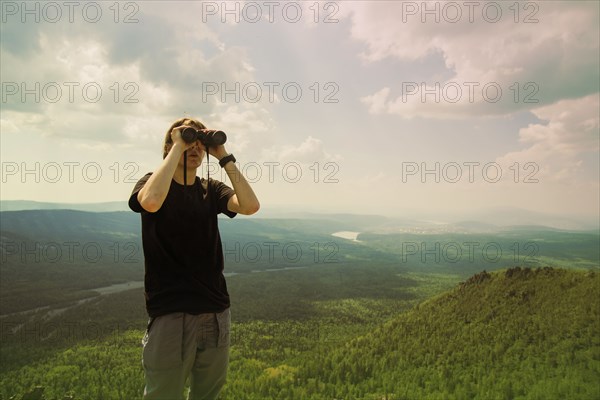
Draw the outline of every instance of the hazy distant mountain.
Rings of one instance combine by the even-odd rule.
[[[572,215],[558,215],[535,211],[513,207],[491,207],[472,211],[467,214],[452,216],[447,217],[450,222],[454,222],[467,219],[471,221],[477,221],[504,227],[509,226],[533,226],[572,230],[598,230],[600,227],[600,221],[598,216],[591,215],[587,216],[574,214]]]
[[[37,239],[90,240],[136,238],[140,236],[139,215],[132,212],[89,212],[73,210],[60,210],[38,210],[8,211],[0,213],[0,228],[3,233],[8,232],[19,234]]]
[[[269,220],[295,220],[298,227],[305,220],[312,227],[317,220],[328,225],[325,231],[350,231],[380,233],[398,233],[402,232],[425,233],[447,232],[458,233],[491,233],[508,228],[513,229],[524,226],[535,229],[545,229],[549,228],[570,230],[597,231],[600,227],[599,216],[557,215],[511,207],[499,207],[478,209],[467,213],[437,213],[433,211],[429,213],[407,212],[404,216],[392,215],[378,215],[339,213],[316,213],[278,207],[263,207],[258,214],[250,218],[253,222],[260,219]],[[126,201],[95,203],[56,203],[21,200],[0,200],[0,211],[49,210],[72,210],[92,212],[107,212],[126,211],[133,215],[129,209]],[[387,210],[379,210],[383,213]],[[240,219],[246,219],[242,215]]]
[[[81,211],[98,212],[123,211],[129,211],[129,209],[126,201],[119,201],[96,203],[63,203],[41,202],[26,200],[4,200],[0,202],[0,211],[40,210],[59,209],[77,210]]]

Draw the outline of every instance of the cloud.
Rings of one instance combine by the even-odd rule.
[[[514,2],[471,2],[474,6],[472,13],[464,3],[430,1],[426,2],[353,2],[344,6],[351,9],[351,37],[365,44],[365,51],[359,55],[367,62],[383,62],[387,59],[397,59],[407,62],[421,60],[433,54],[442,54],[446,69],[454,74],[450,79],[440,81],[414,82],[417,87],[403,85],[387,86],[361,99],[372,114],[383,113],[397,114],[407,118],[417,117],[436,118],[461,118],[486,115],[491,116],[504,115],[553,103],[561,99],[582,97],[598,91],[599,25],[598,2],[539,2],[518,3],[518,16]],[[496,7],[501,7],[499,21],[494,23]],[[423,12],[426,8],[434,13]],[[500,87],[501,95],[496,93]]]
[[[390,93],[390,88],[386,87],[371,95],[367,96],[360,100],[369,107],[369,113],[374,114],[380,114],[385,112],[387,107],[386,108],[386,103],[389,97]]]
[[[96,3],[102,10],[102,18],[94,24],[82,18],[82,5],[74,10],[74,23],[69,22],[67,10],[63,8],[63,18],[56,23],[36,22],[32,16],[23,24],[20,15],[8,15],[6,23],[2,24],[1,60],[3,88],[3,125],[11,122],[18,127],[27,124],[30,132],[62,138],[80,139],[122,145],[126,143],[135,144],[140,135],[162,135],[173,119],[187,114],[205,120],[210,116],[215,121],[225,118],[251,118],[246,122],[239,120],[233,126],[257,126],[258,122],[270,120],[269,104],[241,102],[232,109],[225,109],[219,95],[206,98],[203,94],[205,82],[224,82],[227,88],[232,88],[236,82],[255,81],[251,58],[244,48],[224,45],[207,24],[198,23],[201,4],[192,2],[146,2],[132,3],[135,7],[120,4],[118,18],[113,3]],[[235,115],[217,118],[216,113],[232,111]],[[22,88],[36,92],[22,97]],[[122,23],[127,16],[133,17],[135,23]],[[6,94],[5,89],[16,90],[16,94]],[[234,97],[230,96],[226,100],[230,105]]]
[[[308,136],[303,142],[296,146],[289,145],[279,146],[273,146],[270,148],[264,150],[262,158],[269,161],[274,161],[282,163],[287,163],[294,162],[302,164],[312,165],[316,162],[339,162],[343,158],[338,154],[332,154],[326,151],[321,140],[310,136]]]
[[[528,147],[521,150],[508,153],[495,160],[506,170],[516,163],[520,163],[522,172],[524,163],[534,163],[527,173],[533,173],[535,169],[540,169],[533,177],[541,182],[555,181],[560,182],[584,181],[591,178],[583,176],[585,169],[585,156],[599,153],[600,135],[599,131],[600,119],[598,112],[600,108],[600,97],[598,93],[574,100],[563,100],[553,104],[531,110],[535,115],[546,123],[532,124],[519,130],[519,142]],[[595,177],[590,177],[597,182],[597,169]]]

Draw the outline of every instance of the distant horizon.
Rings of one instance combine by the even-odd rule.
[[[390,216],[383,213],[359,213],[351,211],[347,211],[331,210],[323,208],[317,209],[296,204],[289,205],[275,204],[270,204],[268,207],[282,210],[287,209],[294,211],[334,214],[342,214],[384,216]],[[79,202],[59,201],[43,201],[28,199],[0,199],[0,203],[19,202],[27,202],[39,204],[55,204],[78,205],[90,205],[117,204],[121,203],[127,205],[127,199],[121,200],[112,200],[89,202],[83,201]],[[520,207],[506,206],[491,206],[487,207],[481,207],[473,211],[492,210],[504,210],[508,211],[512,210],[526,212],[533,212],[541,214],[563,216],[587,216],[600,218],[600,213],[596,214],[576,213],[556,213],[532,210]],[[426,211],[420,210],[409,209],[405,211],[411,212],[426,213]],[[449,210],[446,212],[450,214],[455,213],[460,214],[460,210]]]
[[[440,212],[419,210],[407,210],[390,213],[358,213],[353,210],[334,210],[298,205],[291,205],[285,206],[277,204],[272,205],[263,204],[261,210],[253,218],[269,218],[301,216],[312,215],[319,216],[344,215],[360,217],[376,217],[394,220],[413,220],[418,223],[439,224],[453,224],[469,222],[475,222],[498,227],[515,226],[541,226],[555,229],[578,230],[593,230],[600,229],[600,215],[578,214],[554,214],[515,207],[493,207],[481,208],[467,212],[455,211]],[[74,207],[76,211],[104,212],[129,211],[126,200],[119,200],[96,202],[54,202],[31,200],[0,200],[0,212],[36,210],[41,209],[65,209],[51,207],[56,206]],[[40,208],[33,208],[39,205]]]

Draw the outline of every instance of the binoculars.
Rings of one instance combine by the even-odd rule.
[[[183,140],[187,143],[192,143],[198,140],[205,146],[208,147],[221,145],[225,143],[227,139],[226,135],[223,131],[206,129],[197,130],[191,127],[187,127],[181,131],[181,136]]]

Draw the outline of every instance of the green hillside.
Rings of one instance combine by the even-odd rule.
[[[515,268],[490,274],[485,271],[472,277],[451,291],[423,303],[371,333],[335,350],[326,359],[302,366],[302,381],[309,382],[313,377],[324,383],[320,388],[322,398],[371,399],[599,399],[600,394],[600,276],[595,272],[568,271],[543,268],[533,270]]]
[[[421,303],[408,311],[398,310],[395,316],[382,318],[380,323],[367,330],[360,328],[377,309],[376,300],[321,300],[314,299],[315,319],[302,321],[279,321],[257,320],[235,323],[229,378],[222,397],[229,400],[257,399],[412,399],[600,399],[600,276],[597,272],[546,268],[532,269],[515,268],[492,273],[480,272],[452,289]],[[139,399],[143,386],[143,374],[140,363],[140,330],[132,329],[106,339],[82,342],[47,359],[5,374],[0,381],[4,396],[22,392],[36,385],[43,385],[48,399],[62,399],[64,394],[73,394],[75,399]]]

